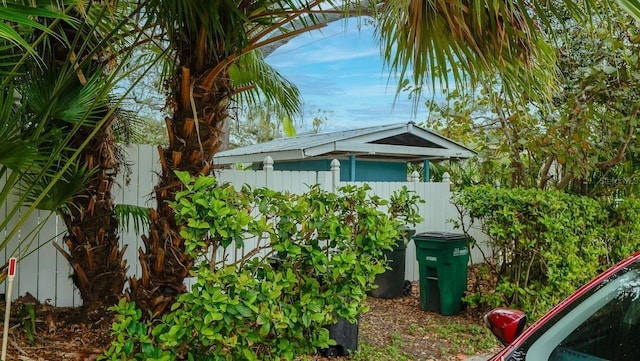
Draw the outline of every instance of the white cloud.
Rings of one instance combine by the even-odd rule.
[[[379,56],[380,52],[378,47],[373,40],[373,27],[367,26],[357,27],[357,22],[351,19],[346,24],[342,21],[336,21],[321,29],[302,34],[292,39],[286,44],[279,48],[267,58],[268,62],[278,68],[299,66],[300,62],[295,60],[303,60],[306,65],[352,60]]]
[[[346,31],[341,21],[330,25],[322,30],[299,36],[273,53],[266,60],[298,86],[304,99],[306,112],[305,119],[312,119],[318,109],[330,112],[324,131],[348,129],[373,125],[425,120],[428,112],[424,106],[419,108],[417,115],[413,114],[412,105],[406,94],[401,94],[396,98],[397,74],[389,79],[390,71],[384,68],[379,49],[374,40],[372,30],[368,27],[359,32],[350,22]]]
[[[277,68],[284,68],[300,66],[303,60],[305,65],[310,65],[324,63],[330,63],[338,61],[348,61],[370,57],[375,57],[379,56],[379,50],[376,48],[361,48],[357,49],[326,44],[319,45],[312,48],[306,48],[292,49],[282,48],[277,50],[272,54],[267,59],[270,64]]]

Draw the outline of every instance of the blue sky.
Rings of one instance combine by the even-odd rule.
[[[304,132],[318,109],[329,111],[328,120],[323,131],[329,131],[358,128],[373,125],[407,122],[413,120],[419,123],[426,119],[428,110],[422,105],[415,116],[411,114],[411,103],[406,94],[400,94],[394,106],[396,79],[388,80],[388,74],[382,63],[379,47],[373,37],[373,28],[362,23],[360,30],[355,19],[346,21],[337,21],[324,28],[296,37],[267,57],[266,61],[297,85],[304,99],[305,119],[306,124],[298,126],[298,132]]]

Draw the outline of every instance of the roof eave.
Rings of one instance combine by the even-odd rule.
[[[231,164],[238,163],[254,163],[263,162],[266,157],[270,155],[274,162],[293,160],[297,160],[306,158],[304,151],[300,148],[295,150],[291,150],[272,152],[268,152],[252,154],[230,155],[215,155],[213,161],[215,165]]]

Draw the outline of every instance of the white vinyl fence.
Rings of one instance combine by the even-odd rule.
[[[21,231],[0,252],[0,259],[6,260],[13,255],[20,258],[17,274],[14,284],[13,295],[22,296],[28,292],[42,302],[47,302],[59,306],[68,306],[79,305],[82,301],[70,278],[71,268],[64,258],[54,249],[50,242],[56,242],[64,247],[63,237],[65,230],[64,225],[55,215],[45,219],[47,213],[40,211],[35,214],[21,227]],[[318,184],[322,189],[331,191],[342,185],[363,183],[339,182],[339,164],[336,160],[332,165],[333,169],[319,172],[277,171],[267,162],[263,171],[219,170],[216,174],[220,181],[232,183],[238,187],[247,184],[257,187],[266,187],[279,191],[288,191],[292,193],[301,193],[306,191],[310,185]],[[383,198],[387,198],[397,189],[406,186],[426,201],[419,209],[424,221],[415,227],[417,233],[429,231],[455,231],[449,220],[458,218],[456,209],[451,203],[450,182],[434,183],[418,182],[417,177],[411,182],[367,182],[372,189],[373,193]],[[152,189],[156,183],[159,164],[156,147],[143,145],[127,147],[127,152],[132,171],[128,179],[122,174],[116,187],[113,191],[116,203],[155,207],[155,202],[152,198]],[[130,230],[120,235],[120,243],[129,245],[125,256],[130,267],[130,276],[140,276],[140,268],[137,258],[138,247],[144,247],[139,235]],[[406,279],[418,280],[419,276],[414,245],[411,241],[406,252]],[[28,237],[28,232],[39,224],[43,225],[30,248],[16,249],[17,242]],[[5,218],[9,208],[7,203],[0,208],[0,218]],[[0,239],[4,239],[7,231],[0,229]]]

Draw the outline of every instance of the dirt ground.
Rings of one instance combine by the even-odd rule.
[[[21,297],[14,303],[8,342],[7,360],[34,361],[88,361],[95,360],[110,343],[110,328],[114,317],[108,314],[96,315],[89,322],[80,308],[56,308],[38,303],[32,296],[26,295]],[[463,310],[460,314],[453,316],[442,316],[433,312],[420,311],[418,284],[414,282],[411,294],[400,298],[392,299],[368,298],[369,312],[361,316],[359,331],[359,348],[373,345],[383,348],[391,344],[401,348],[402,355],[410,355],[418,361],[463,360],[471,355],[458,351],[459,347],[451,344],[460,336],[445,330],[437,331],[444,326],[454,324],[465,333],[465,324],[474,330],[485,327],[482,323],[481,315],[472,310]],[[34,304],[36,332],[26,332],[25,325],[31,325],[29,307],[24,304]],[[474,353],[487,353],[495,350],[494,349],[474,349]],[[317,354],[313,359],[318,360],[329,360]],[[347,360],[347,357],[338,357],[331,360]],[[0,307],[3,314],[5,307]]]
[[[371,310],[361,316],[358,341],[360,350],[365,346],[375,346],[379,348],[391,349],[398,348],[397,352],[407,359],[411,358],[417,361],[463,361],[471,356],[497,353],[500,348],[494,336],[490,334],[482,319],[484,313],[474,309],[462,309],[459,314],[452,316],[444,316],[435,312],[421,311],[420,306],[419,283],[414,281],[411,294],[396,299],[385,299],[370,297],[366,301]],[[320,361],[329,361],[330,359],[318,355],[313,360]],[[348,360],[348,357],[338,357],[331,360]],[[472,344],[483,346],[479,348],[468,347]],[[480,343],[476,340],[485,340]]]

